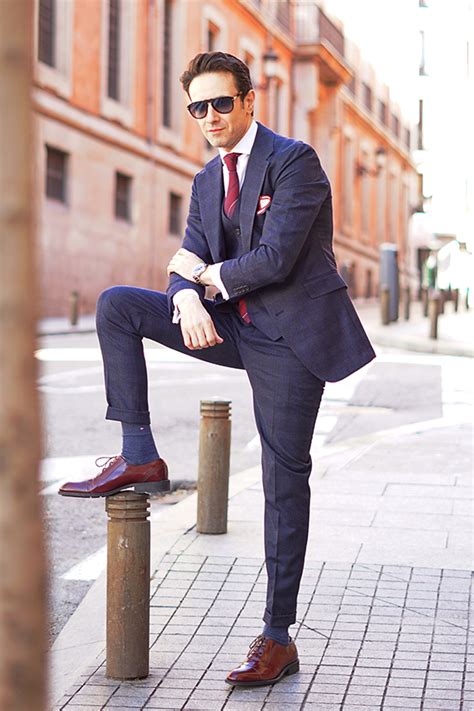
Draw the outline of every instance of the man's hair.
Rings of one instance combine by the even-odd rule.
[[[236,87],[242,98],[253,88],[248,67],[243,61],[231,54],[218,51],[208,52],[197,54],[189,63],[187,68],[181,76],[180,81],[185,91],[189,96],[189,88],[192,81],[195,77],[205,73],[222,73],[226,72],[233,75]]]

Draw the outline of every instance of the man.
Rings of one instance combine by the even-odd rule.
[[[63,495],[106,496],[130,488],[147,493],[168,488],[166,464],[160,459],[151,433],[142,342],[143,336],[208,362],[246,369],[253,392],[254,412],[262,446],[265,552],[268,581],[263,631],[250,646],[246,661],[225,678],[232,685],[253,686],[269,684],[299,670],[298,654],[287,628],[296,621],[296,605],[308,534],[310,491],[308,481],[311,469],[310,449],[317,413],[326,380],[338,381],[368,363],[375,355],[348,296],[345,281],[338,275],[332,247],[332,213],[330,185],[312,146],[276,134],[253,120],[254,94],[247,65],[228,53],[201,53],[194,58],[180,79],[190,100],[188,110],[218,154],[195,176],[183,245],[168,263],[170,281],[167,294],[122,285],[105,290],[98,299],[97,328],[103,356],[108,406],[106,417],[123,423],[123,450],[94,479],[62,486]],[[206,285],[219,289],[213,300],[205,299]]]

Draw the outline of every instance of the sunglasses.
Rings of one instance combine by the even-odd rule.
[[[220,114],[227,114],[233,111],[235,99],[243,93],[239,92],[236,96],[222,96],[211,99],[193,102],[186,106],[190,114],[196,119],[200,119],[205,118],[208,112],[208,105],[211,104],[213,109]]]

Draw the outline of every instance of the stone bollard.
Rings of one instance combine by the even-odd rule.
[[[212,399],[201,401],[200,406],[201,421],[200,426],[199,453],[198,490],[197,531],[201,533],[214,534],[227,533],[227,519],[229,476],[231,428],[230,411],[231,404],[229,400]]]
[[[438,321],[440,310],[440,296],[439,292],[434,292],[431,296],[429,304],[429,311],[430,333],[430,339],[438,339]]]
[[[410,318],[410,307],[411,297],[410,288],[408,285],[404,290],[404,300],[403,298],[404,306],[404,318],[407,322]]]
[[[150,523],[148,519],[150,501],[148,495],[125,492],[106,498],[106,510],[108,515],[107,568],[106,658],[106,677],[123,680],[148,677],[149,671],[149,608],[150,586]]]
[[[383,325],[388,325],[390,322],[389,308],[390,306],[390,292],[388,286],[381,286],[380,296],[381,318]]]
[[[77,325],[78,321],[79,309],[79,292],[76,290],[72,290],[70,297],[70,324],[73,326]]]

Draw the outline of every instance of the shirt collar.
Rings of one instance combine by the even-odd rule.
[[[250,155],[256,136],[258,128],[257,121],[253,120],[248,130],[232,150],[231,153],[238,153],[246,155]],[[221,159],[222,164],[223,162],[223,157],[229,153],[222,148],[218,149]]]

